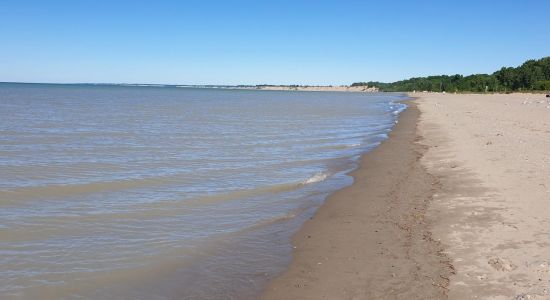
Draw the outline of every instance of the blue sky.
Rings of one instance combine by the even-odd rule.
[[[392,81],[415,76],[442,74],[490,73],[503,66],[516,66],[526,60],[550,55],[550,0],[498,1],[467,0],[459,1],[174,1],[20,1],[3,0],[0,7],[0,81],[39,82],[101,82],[124,83],[209,84],[349,84],[356,81]]]

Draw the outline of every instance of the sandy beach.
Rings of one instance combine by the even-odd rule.
[[[428,215],[434,225],[432,229],[434,237],[441,240],[456,271],[449,285],[449,299],[489,298],[494,299],[550,299],[550,214],[547,209],[550,197],[550,101],[541,94],[479,95],[452,95],[430,94],[419,96],[418,104],[422,112],[418,130],[424,138],[422,143],[430,147],[421,160],[431,174],[437,177],[441,184],[441,189],[434,197]]]
[[[293,238],[294,256],[289,269],[266,288],[262,299],[548,299],[550,295],[550,215],[547,209],[550,198],[550,179],[550,103],[542,94],[462,95],[420,93],[410,95],[416,98],[385,142],[373,151],[364,155],[358,169],[352,173],[354,184],[333,194]]]

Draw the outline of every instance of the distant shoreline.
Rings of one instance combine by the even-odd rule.
[[[378,86],[358,85],[342,85],[334,86],[330,85],[326,86],[316,85],[180,85],[158,84],[139,84],[117,83],[43,83],[21,82],[0,82],[0,87],[3,85],[38,85],[61,86],[77,86],[110,87],[140,87],[163,88],[184,88],[207,89],[242,90],[271,91],[294,91],[317,92],[363,92],[372,93],[376,92],[383,93],[402,93],[425,94],[482,94],[486,95],[501,94],[548,94],[548,91],[544,90],[500,91],[477,92],[473,91],[456,91],[454,92],[421,90],[407,91],[390,91],[382,89]]]
[[[378,88],[374,87],[362,86],[306,86],[308,85],[301,86],[295,85],[259,85],[255,86],[238,86],[234,88],[236,89],[259,90],[287,91],[319,91],[342,92],[378,92]]]
[[[60,86],[64,85],[71,86],[98,86],[121,87],[146,87],[169,88],[193,88],[216,89],[256,90],[292,91],[323,91],[346,92],[377,92],[379,91],[377,87],[362,86],[350,86],[342,85],[336,86],[328,85],[330,86],[312,85],[182,85],[160,84],[119,83],[42,83],[20,82],[0,82],[0,85],[4,84],[27,85],[51,85]]]

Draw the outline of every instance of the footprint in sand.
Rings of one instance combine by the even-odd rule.
[[[506,259],[496,257],[498,258],[493,258],[489,259],[488,264],[492,266],[495,270],[501,271],[508,272],[516,269],[518,267]]]

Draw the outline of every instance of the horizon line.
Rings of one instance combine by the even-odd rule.
[[[294,86],[307,87],[305,86],[314,87],[324,87],[347,86],[351,86],[351,84],[348,85],[336,84],[321,85],[317,84],[264,84],[266,83],[258,84],[175,84],[153,83],[120,83],[98,82],[34,82],[12,81],[0,81],[0,84],[34,84],[57,85],[106,85],[129,86],[149,86],[182,87],[205,87],[209,86],[216,87],[247,87],[270,86]]]

